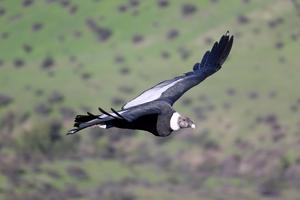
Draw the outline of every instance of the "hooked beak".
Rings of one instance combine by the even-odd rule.
[[[193,121],[189,119],[188,125],[190,125],[187,127],[194,129],[196,128],[196,126]]]

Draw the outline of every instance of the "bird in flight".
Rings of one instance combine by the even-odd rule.
[[[169,136],[172,132],[187,128],[195,128],[195,125],[189,117],[185,117],[174,110],[172,106],[184,93],[204,80],[219,70],[229,54],[233,43],[233,36],[230,36],[228,31],[220,38],[219,42],[215,42],[211,50],[206,52],[202,58],[201,62],[197,62],[193,67],[192,71],[186,73],[172,79],[163,81],[143,92],[138,96],[124,105],[120,111],[117,111],[112,108],[110,113],[99,107],[99,111],[103,114],[95,115],[87,112],[87,115],[76,115],[74,126],[67,134],[73,134],[83,129],[93,126],[97,126],[106,129],[113,127],[128,129],[134,129],[147,131],[156,136],[162,137]]]

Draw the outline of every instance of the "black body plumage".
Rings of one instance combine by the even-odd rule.
[[[206,52],[202,58],[201,62],[197,62],[194,66],[192,71],[188,72],[181,76],[176,77],[172,79],[164,81],[145,91],[137,97],[124,105],[120,111],[118,111],[111,109],[112,112],[107,112],[99,107],[100,115],[96,115],[89,113],[86,115],[77,115],[75,119],[74,128],[69,131],[68,134],[73,134],[87,127],[98,125],[104,128],[108,128],[115,127],[120,128],[144,130],[150,132],[156,136],[160,136],[162,137],[170,135],[174,131],[170,124],[171,118],[176,111],[171,106],[188,90],[201,82],[205,79],[219,70],[229,54],[233,43],[233,36],[229,36],[228,32],[222,36],[219,42],[215,42],[211,50]]]

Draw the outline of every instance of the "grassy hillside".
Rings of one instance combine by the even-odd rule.
[[[299,195],[300,165],[299,147],[300,137],[300,95],[297,86],[300,82],[299,76],[300,0],[284,0],[198,1],[194,0],[184,1],[157,0],[153,1],[128,0],[124,1],[92,0],[85,1],[73,0],[27,0],[17,1],[1,0],[0,6],[0,199],[123,199],[226,199],[267,199],[272,198],[297,199]],[[87,111],[97,113],[98,105],[106,109],[111,107],[118,108],[145,89],[159,82],[189,71],[192,67],[222,34],[229,30],[235,37],[235,42],[229,58],[220,71],[189,92],[175,104],[175,108],[179,112],[192,117],[198,129],[183,131],[166,138],[156,138],[148,133],[114,129],[108,130],[91,129],[70,137],[64,135],[70,127],[75,114]]]

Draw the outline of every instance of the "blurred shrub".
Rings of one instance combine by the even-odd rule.
[[[16,145],[17,152],[21,155],[28,159],[34,158],[36,155],[40,158],[45,158],[64,157],[69,155],[75,152],[79,142],[79,135],[75,135],[74,137],[66,137],[64,133],[61,130],[62,125],[59,121],[53,120],[51,121],[47,121],[40,124],[35,125],[30,131],[26,131],[17,138]]]
[[[258,192],[262,195],[268,197],[278,197],[280,195],[282,187],[281,179],[277,177],[270,177],[265,180],[260,184],[258,186]]]

